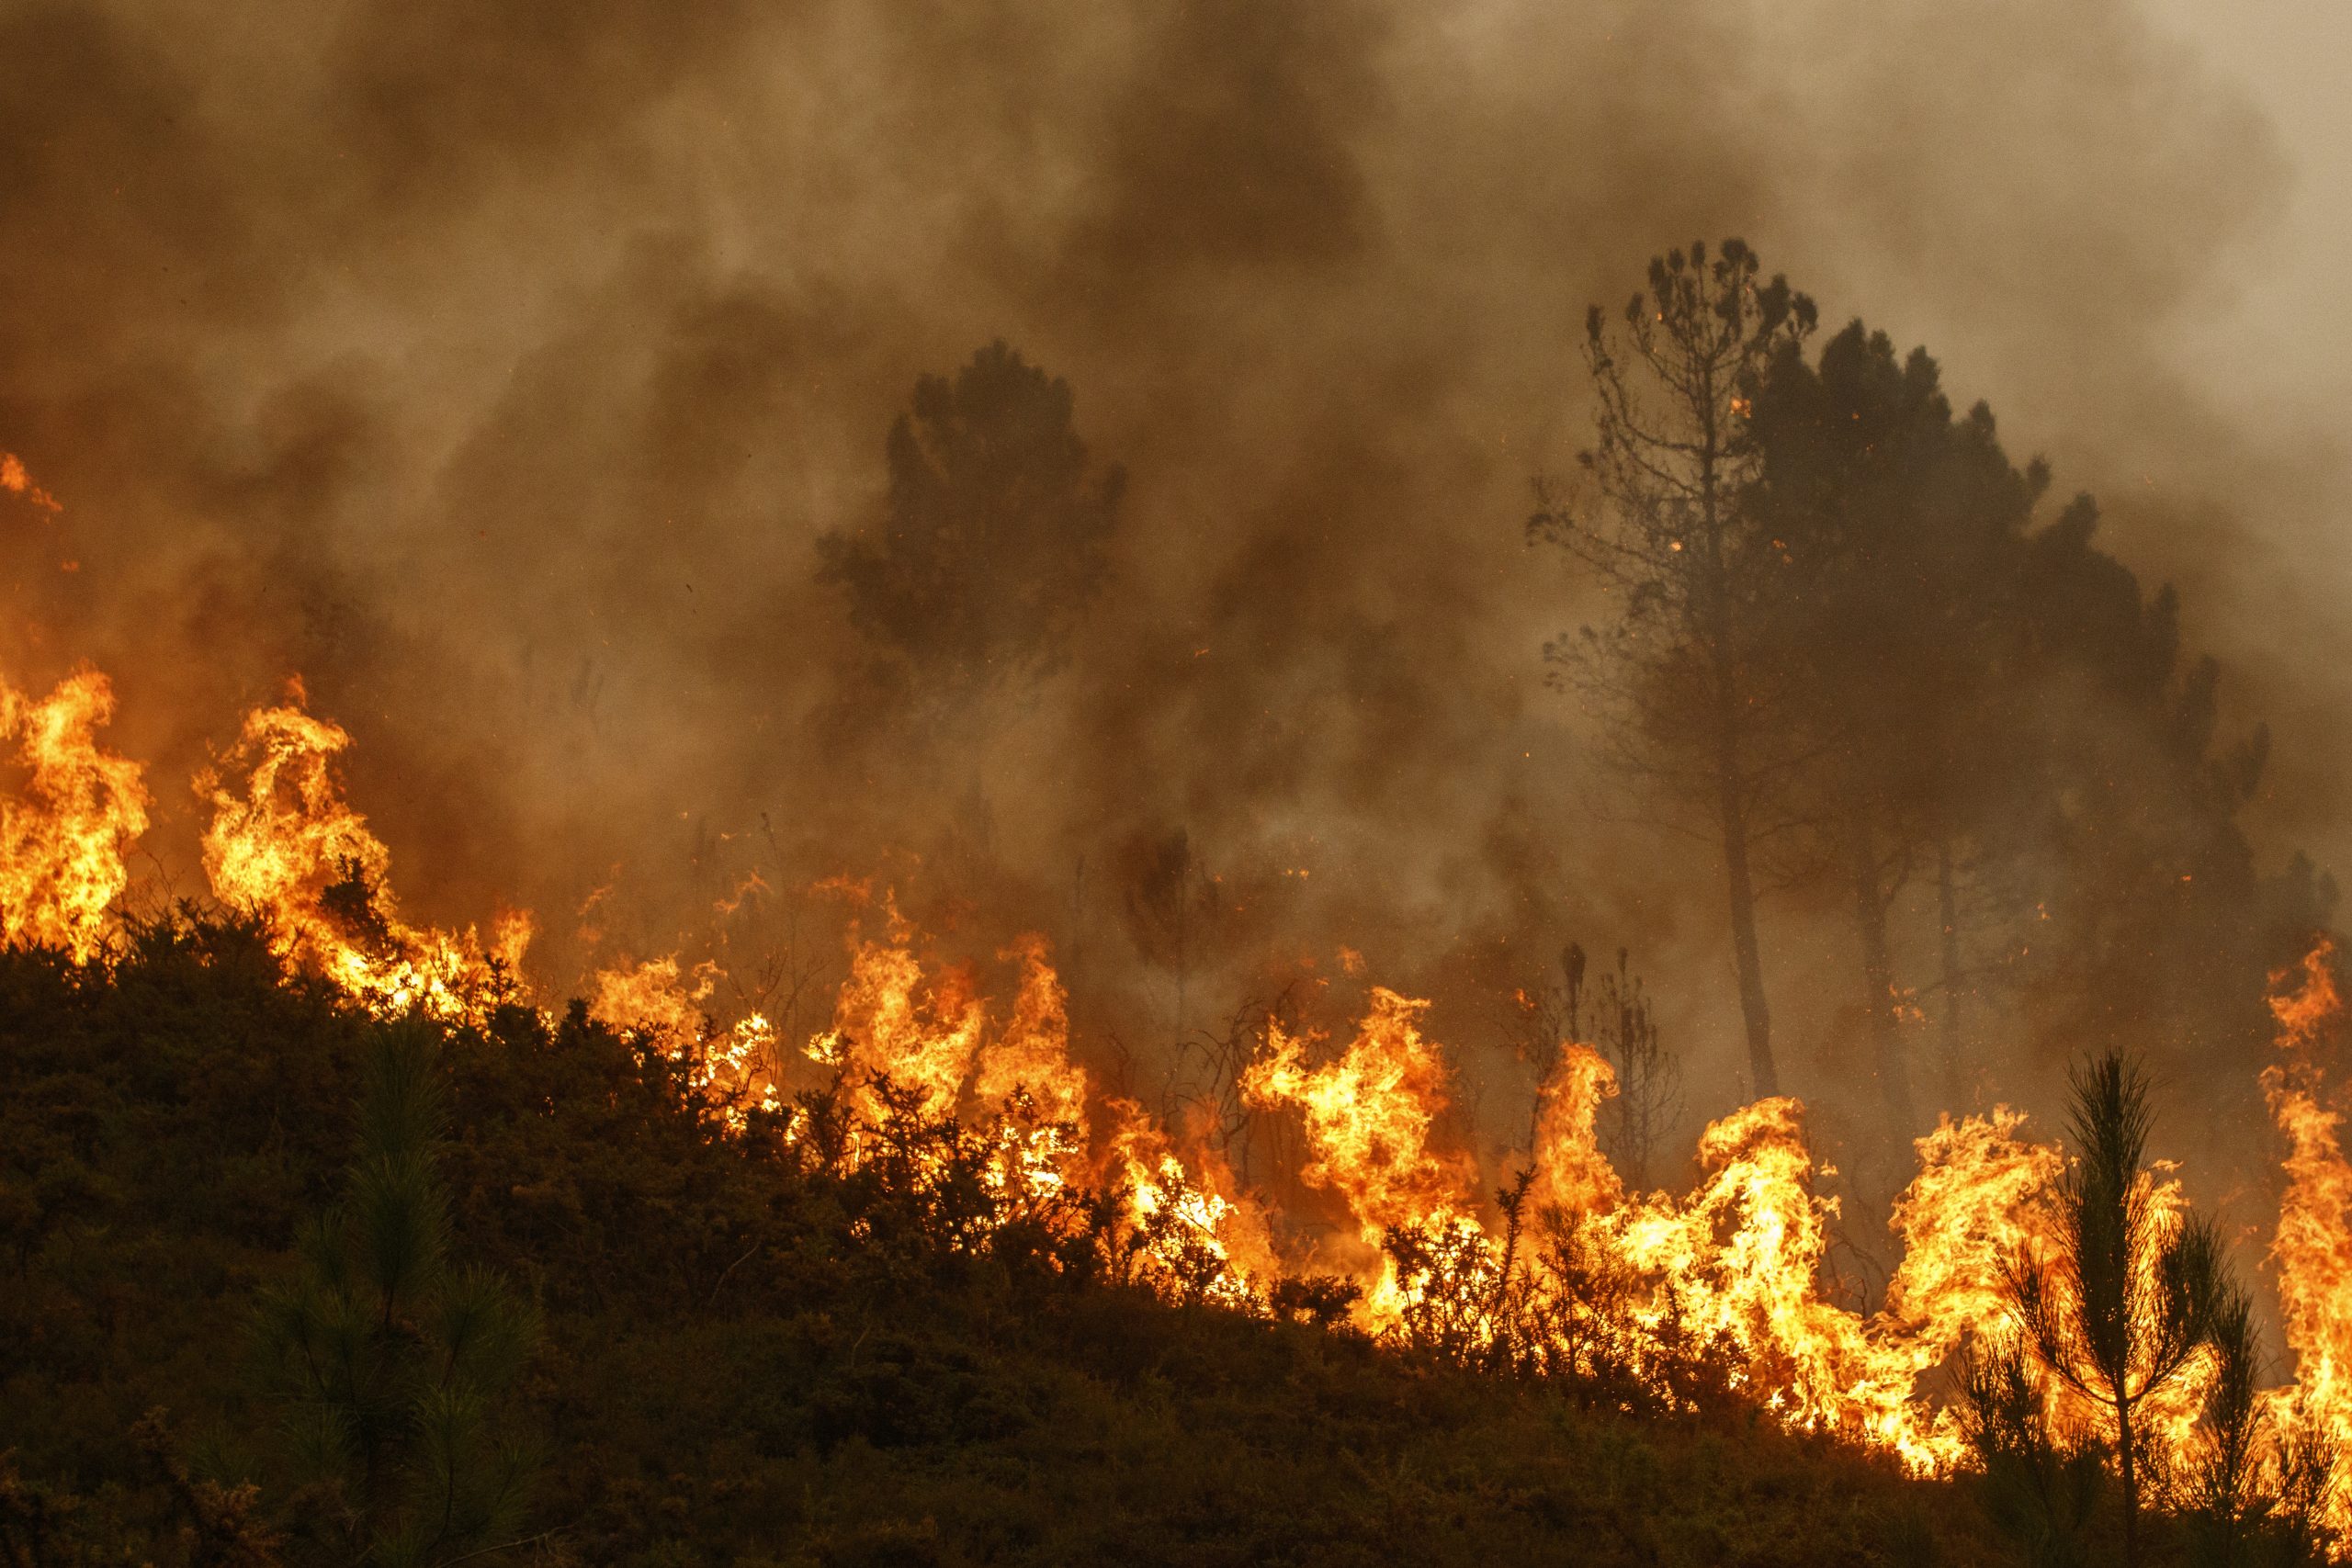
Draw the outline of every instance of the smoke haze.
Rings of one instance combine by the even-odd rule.
[[[1581,716],[1542,680],[1544,638],[1596,613],[1563,561],[1523,543],[1530,475],[1569,468],[1590,420],[1577,344],[1587,304],[1621,302],[1666,245],[1740,233],[1838,323],[1855,314],[1938,355],[1957,401],[1991,400],[2012,454],[2046,453],[2065,492],[2099,492],[2109,548],[2184,591],[2189,642],[2224,659],[2227,724],[2279,726],[2260,852],[2352,848],[2339,801],[2347,633],[2329,584],[2301,570],[2344,500],[2343,454],[2218,395],[2173,345],[2227,306],[2288,197],[2291,159],[2258,110],[2129,5],[1595,3],[800,4],[135,4],[1,12],[0,438],[65,505],[55,519],[5,502],[8,671],[28,684],[89,658],[118,680],[118,748],[153,761],[161,861],[193,892],[191,773],[291,673],[356,739],[351,789],[392,846],[406,902],[435,920],[481,919],[502,899],[541,911],[547,973],[561,987],[597,953],[674,948],[750,869],[779,883],[909,868],[1109,962],[1143,945],[1119,879],[1176,831],[1237,908],[1201,949],[1200,1023],[1255,964],[1361,948],[1375,976],[1456,996],[1440,1032],[1490,1046],[1483,1008],[1570,938],[1634,948],[1711,1106],[1731,1099],[1737,1025],[1711,852],[1629,815],[1596,776]],[[1000,337],[1072,386],[1090,453],[1130,475],[1108,581],[1057,673],[952,731],[842,720],[865,696],[841,598],[814,581],[815,540],[876,516],[885,434],[913,386]],[[1804,1055],[1847,937],[1783,917],[1768,938],[1797,1091],[1825,1087]]]

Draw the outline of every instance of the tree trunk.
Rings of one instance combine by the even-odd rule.
[[[1866,813],[1858,808],[1850,814],[1848,841],[1867,1008],[1866,1017],[1875,1071],[1896,1140],[1906,1140],[1917,1134],[1917,1116],[1894,1007],[1895,981],[1887,929],[1886,904],[1871,828]]]
[[[1745,813],[1740,801],[1736,779],[1727,766],[1722,782],[1721,821],[1738,985],[1748,1048],[1754,1097],[1764,1098],[1780,1094],[1775,1061],[1771,1048],[1770,1017],[1764,987],[1755,910],[1756,898],[1749,859]]]
[[[1706,367],[1697,400],[1702,430],[1699,464],[1702,534],[1704,544],[1703,631],[1713,674],[1716,779],[1737,975],[1755,1098],[1780,1094],[1757,930],[1740,740],[1747,719],[1741,706],[1735,623],[1724,536],[1725,526],[1717,470],[1724,458],[1713,366]]]
[[[2123,1568],[2137,1568],[2139,1561],[2137,1535],[2138,1491],[2131,1402],[2120,1393],[2116,1401],[2118,1412],[2118,1457],[2122,1493],[2123,1524],[2122,1558]]]
[[[1748,829],[1739,743],[1742,724],[1732,642],[1731,613],[1722,570],[1720,536],[1711,525],[1709,536],[1711,568],[1707,629],[1714,676],[1715,768],[1721,833],[1725,863],[1737,980],[1748,1048],[1754,1098],[1769,1098],[1780,1093],[1756,921],[1756,897],[1749,856]]]
[[[1962,1046],[1961,1023],[1962,994],[1962,956],[1955,864],[1950,837],[1938,837],[1939,914],[1940,926],[1941,1012],[1941,1063],[1947,1099],[1955,1113],[1964,1107],[1966,1088]]]

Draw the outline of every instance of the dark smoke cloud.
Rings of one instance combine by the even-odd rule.
[[[1236,892],[1222,985],[1347,942],[1384,975],[1460,989],[1447,1029],[1490,1039],[1486,994],[1547,965],[1566,937],[1635,947],[1715,1103],[1734,1092],[1720,898],[1705,849],[1627,820],[1594,784],[1578,715],[1542,683],[1541,641],[1591,612],[1561,566],[1521,543],[1527,477],[1568,465],[1587,420],[1575,347],[1585,305],[1622,299],[1665,244],[1740,232],[1826,305],[1932,345],[1961,398],[1991,397],[2012,445],[2107,492],[2116,547],[2186,585],[2193,636],[2230,655],[2240,708],[2293,716],[2269,818],[2306,840],[2342,831],[2322,792],[2340,743],[2308,732],[2335,688],[2281,649],[2342,649],[2326,605],[2277,593],[2275,548],[2342,492],[2333,459],[2288,464],[2167,349],[2177,322],[2211,305],[2280,197],[2285,165],[2266,128],[2123,6],[1605,3],[1046,5],[254,4],[17,5],[0,17],[0,434],[69,505],[62,518],[7,517],[21,617],[0,653],[28,681],[89,656],[119,678],[124,747],[153,759],[183,861],[195,817],[175,784],[290,671],[361,740],[350,774],[423,914],[477,919],[503,897],[547,911],[557,975],[581,961],[570,912],[607,882],[606,942],[673,945],[746,866],[797,879],[924,858],[1105,964],[1120,945],[1119,855],[1177,830]],[[811,581],[815,538],[874,515],[884,433],[918,374],[946,372],[998,336],[1074,384],[1085,439],[1133,478],[1111,583],[1059,674],[947,744],[880,723],[850,739],[819,720],[858,694],[842,605]],[[1846,984],[1842,932],[1783,919],[1773,955],[1792,1040],[1824,1022],[1800,998]]]

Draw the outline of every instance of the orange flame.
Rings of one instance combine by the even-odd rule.
[[[2304,957],[2300,985],[2270,998],[2284,1060],[2267,1068],[2261,1078],[2273,1118],[2288,1140],[2286,1182],[2272,1247],[2285,1337],[2296,1359],[2296,1383],[2271,1394],[2268,1404],[2276,1420],[2308,1420],[2333,1441],[2352,1452],[2352,1167],[2341,1148],[2341,1114],[2323,1105],[2323,1072],[2313,1055],[2342,1019],[2342,1002],[2333,972],[2334,945],[2324,939]],[[2352,1501],[2338,1488],[2326,1518],[2339,1549],[2352,1545]]]
[[[1702,1182],[1692,1194],[1629,1197],[1596,1140],[1598,1107],[1616,1089],[1609,1064],[1590,1048],[1568,1043],[1543,1089],[1529,1197],[1536,1212],[1575,1216],[1579,1238],[1635,1285],[1635,1325],[1726,1354],[1736,1380],[1793,1427],[1834,1431],[1892,1450],[1921,1472],[1951,1468],[1963,1451],[1954,1425],[1915,1400],[1918,1380],[1996,1313],[2000,1260],[2036,1231],[2039,1200],[2061,1167],[2057,1151],[2019,1141],[2020,1116],[2006,1110],[1940,1125],[1917,1144],[1922,1170],[1895,1205],[1894,1223],[1907,1247],[1882,1313],[1871,1319],[1823,1297],[1818,1280],[1838,1204],[1815,1191],[1797,1101],[1763,1100],[1713,1122],[1701,1140]],[[1304,1179],[1340,1193],[1370,1243],[1399,1224],[1426,1227],[1487,1249],[1480,1280],[1500,1280],[1499,1242],[1478,1225],[1463,1162],[1431,1152],[1430,1131],[1444,1104],[1442,1058],[1418,1027],[1426,1004],[1375,989],[1371,1011],[1345,1053],[1319,1068],[1305,1065],[1305,1042],[1278,1029],[1243,1084],[1254,1102],[1297,1107],[1315,1156]],[[1374,1331],[1392,1326],[1414,1300],[1388,1263],[1368,1285],[1359,1321]],[[1660,1339],[1634,1357],[1663,1355]]]
[[[1432,1127],[1447,1105],[1445,1063],[1419,1025],[1430,1003],[1374,986],[1368,1012],[1343,1055],[1317,1068],[1306,1066],[1306,1040],[1274,1024],[1268,1029],[1268,1055],[1243,1074],[1244,1099],[1261,1106],[1295,1105],[1302,1111],[1314,1159],[1300,1174],[1308,1185],[1339,1192],[1356,1221],[1363,1242],[1376,1247],[1392,1228],[1414,1224],[1469,1247],[1481,1240],[1482,1231],[1471,1209],[1472,1177],[1468,1161],[1437,1155],[1430,1147]],[[1358,1315],[1363,1325],[1376,1331],[1393,1326],[1419,1299],[1419,1288],[1399,1280],[1394,1258],[1384,1258],[1378,1277],[1365,1292]]]
[[[276,953],[288,964],[322,974],[370,1010],[388,1014],[417,1010],[444,1020],[479,1020],[511,993],[532,930],[526,915],[503,916],[486,950],[471,929],[460,936],[402,922],[387,881],[390,854],[345,800],[333,763],[351,740],[342,728],[307,713],[298,682],[288,704],[250,712],[232,756],[247,774],[242,793],[224,787],[215,772],[198,777],[197,790],[215,809],[203,840],[204,864],[216,897],[261,919]]]
[[[1582,1213],[1614,1210],[1625,1197],[1621,1179],[1599,1146],[1596,1122],[1602,1101],[1617,1094],[1615,1072],[1606,1059],[1591,1047],[1572,1043],[1566,1045],[1555,1071],[1539,1090],[1540,1105],[1533,1156],[1536,1179],[1530,1194],[1539,1212],[1550,1208]]]
[[[806,1048],[812,1060],[846,1068],[857,1078],[881,1077],[919,1093],[925,1115],[945,1115],[956,1108],[986,1027],[986,1003],[977,995],[975,976],[966,968],[951,968],[926,983],[923,966],[909,945],[911,931],[892,906],[886,911],[887,939],[862,941],[853,928],[851,971],[837,995],[833,1026],[813,1037]],[[868,1084],[859,1084],[862,1107],[872,1114],[880,1110]]]
[[[1308,1041],[1274,1024],[1268,1032],[1268,1055],[1247,1071],[1241,1083],[1245,1096],[1258,1105],[1295,1104],[1303,1113],[1315,1158],[1301,1174],[1307,1184],[1339,1191],[1371,1241],[1387,1227],[1466,1209],[1471,1175],[1463,1162],[1439,1157],[1430,1147],[1432,1124],[1445,1108],[1447,1068],[1436,1046],[1423,1037],[1419,1023],[1429,1004],[1375,986],[1370,1010],[1343,1055],[1320,1067],[1308,1068],[1305,1055]]]
[[[52,513],[62,511],[62,506],[47,491],[33,483],[22,461],[13,453],[0,452],[0,489],[22,497],[37,507]]]
[[[23,798],[0,801],[0,942],[62,948],[84,964],[97,956],[109,930],[110,906],[130,884],[123,854],[147,826],[148,797],[139,765],[100,749],[94,735],[113,714],[113,691],[106,675],[85,667],[74,672],[47,697],[34,701],[0,682],[0,739],[13,739],[28,776]]]
[[[1715,1120],[1699,1140],[1699,1180],[1689,1194],[1629,1192],[1600,1145],[1599,1111],[1617,1085],[1599,1053],[1568,1042],[1541,1095],[1525,1209],[1504,1208],[1519,1224],[1567,1224],[1626,1285],[1627,1356],[1663,1392],[1665,1358],[1698,1346],[1784,1423],[1878,1447],[1923,1474],[1966,1461],[1957,1426],[1922,1389],[1929,1374],[2004,1313],[2003,1260],[2054,1245],[2049,1198],[2065,1167],[2058,1150],[2025,1140],[2017,1112],[1945,1119],[1916,1144],[1919,1169],[1891,1213],[1904,1251],[1875,1314],[1842,1303],[1824,1276],[1838,1202],[1821,1192],[1797,1100],[1768,1098]],[[1069,1000],[1042,937],[1023,935],[995,955],[1016,970],[1009,1003],[991,1005],[978,965],[928,963],[888,895],[841,883],[877,936],[851,925],[849,974],[807,1055],[843,1070],[851,1148],[888,1112],[885,1083],[927,1118],[974,1117],[1000,1196],[1047,1198],[1080,1182],[1114,1183],[1126,1193],[1121,1256],[1136,1280],[1170,1296],[1262,1313],[1298,1254],[1204,1138],[1177,1139],[1131,1101],[1103,1099],[1072,1054]],[[1398,1331],[1442,1289],[1476,1294],[1453,1303],[1477,1346],[1501,1344],[1519,1232],[1492,1224],[1480,1208],[1478,1162],[1444,1144],[1450,1078],[1444,1050],[1423,1032],[1429,1003],[1378,987],[1343,1050],[1325,1055],[1319,1035],[1274,1024],[1238,1084],[1246,1107],[1297,1115],[1309,1157],[1300,1178],[1344,1205],[1355,1229],[1337,1258],[1362,1291],[1356,1321],[1374,1333]],[[474,1022],[514,994],[528,919],[505,918],[489,942],[405,923],[389,888],[390,852],[346,801],[334,766],[351,738],[305,709],[299,686],[290,701],[250,713],[223,769],[197,782],[213,809],[202,852],[217,897],[256,916],[285,963],[326,976],[365,1009]],[[139,768],[96,745],[114,698],[104,675],[83,669],[39,702],[0,685],[0,738],[15,740],[28,778],[18,798],[0,801],[0,939],[60,947],[85,963],[101,955],[148,805]],[[2322,943],[2273,1001],[2281,1055],[2261,1080],[2290,1151],[2272,1258],[2298,1382],[2265,1396],[2275,1431],[2290,1416],[2352,1445],[2352,1175],[2318,1059],[2342,1012],[2329,947]],[[722,1029],[710,1015],[719,971],[670,956],[608,968],[592,979],[592,1017],[646,1035],[734,1129],[782,1106],[786,1068],[773,1025],[756,1011]],[[2201,1365],[2150,1403],[2158,1456],[2192,1443],[2211,1368]],[[1462,1279],[1399,1278],[1397,1237],[1433,1238]],[[2165,1226],[2179,1224],[2187,1205],[2179,1179],[2162,1169],[2143,1179]],[[2329,1520],[2340,1544],[2352,1545],[2352,1511],[2339,1496]],[[20,467],[0,466],[0,489],[26,489]],[[2086,1418],[2053,1390],[2061,1421]]]
[[[1228,1168],[1212,1151],[1202,1151],[1197,1175],[1175,1151],[1166,1133],[1132,1100],[1114,1100],[1106,1108],[1118,1123],[1111,1140],[1110,1167],[1125,1178],[1129,1189],[1128,1220],[1139,1248],[1141,1280],[1164,1294],[1182,1299],[1197,1299],[1244,1311],[1259,1311],[1266,1292],[1283,1271],[1264,1212],[1238,1190]]]
[[[686,976],[675,956],[604,969],[591,979],[590,1018],[616,1030],[641,1034],[673,1060],[690,1064],[689,1084],[737,1131],[747,1125],[752,1109],[773,1112],[783,1106],[775,1029],[764,1015],[754,1010],[722,1032],[716,1028],[706,1007],[716,987],[717,967],[706,962]]]

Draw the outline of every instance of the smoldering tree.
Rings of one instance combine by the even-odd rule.
[[[951,378],[926,376],[917,381],[910,409],[893,423],[887,443],[888,491],[879,521],[865,528],[829,532],[819,540],[819,580],[842,592],[851,623],[865,636],[887,691],[930,699],[943,713],[1050,671],[1064,659],[1070,630],[1101,585],[1125,486],[1121,468],[1095,466],[1075,427],[1072,389],[1000,340],[980,350]]]
[[[1566,494],[1540,480],[1529,536],[1566,548],[1616,602],[1615,624],[1555,638],[1544,650],[1556,678],[1590,699],[1605,721],[1613,761],[1657,801],[1695,814],[1721,852],[1753,1090],[1759,1095],[1780,1091],[1756,916],[1758,840],[1770,833],[1790,766],[1777,672],[1766,644],[1785,566],[1770,535],[1740,502],[1757,467],[1747,423],[1758,379],[1776,355],[1814,330],[1815,305],[1779,276],[1762,282],[1759,259],[1745,243],[1731,239],[1711,256],[1703,243],[1652,259],[1646,290],[1634,296],[1614,327],[1597,305],[1588,314],[1585,358],[1597,401],[1594,445],[1578,457],[1586,482]]]

